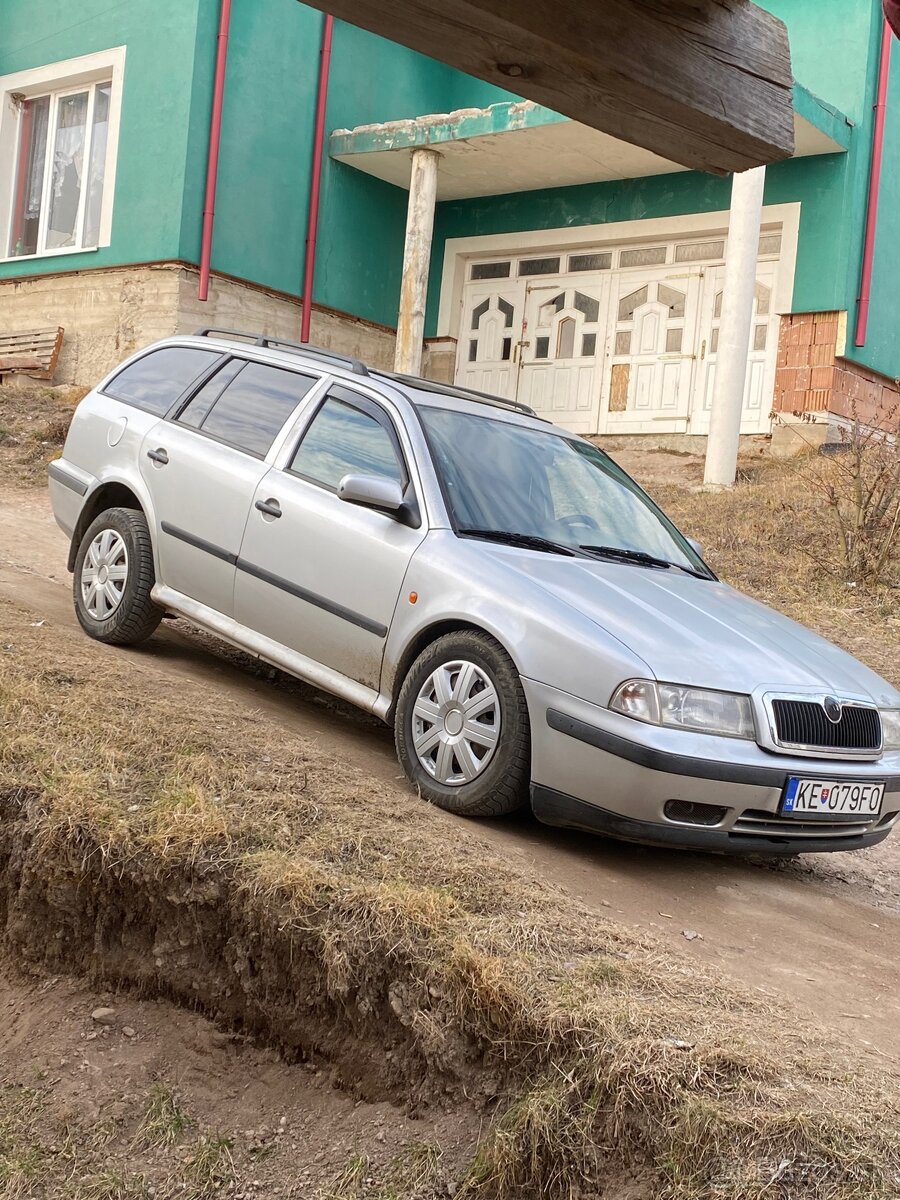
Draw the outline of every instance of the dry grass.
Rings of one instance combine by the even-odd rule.
[[[230,1140],[218,1134],[202,1132],[191,1141],[185,1138],[192,1123],[184,1118],[174,1101],[172,1090],[161,1083],[146,1099],[144,1117],[128,1150],[116,1158],[105,1144],[113,1139],[116,1131],[61,1116],[50,1087],[0,1087],[0,1200],[208,1200],[212,1197],[232,1194],[227,1187],[235,1181]]]
[[[143,1118],[134,1139],[134,1143],[144,1148],[170,1147],[180,1140],[193,1123],[178,1101],[173,1088],[158,1082],[151,1089],[147,1098]]]
[[[81,388],[53,387],[25,379],[13,380],[0,385],[0,478],[6,484],[33,486],[46,484],[47,464],[61,453],[74,407],[89,389]]]
[[[900,1111],[895,1081],[858,1068],[832,1045],[635,931],[599,919],[560,892],[493,857],[475,833],[322,756],[310,744],[279,738],[220,699],[213,724],[184,685],[148,694],[122,673],[99,671],[96,648],[52,629],[33,630],[26,616],[7,606],[0,616],[11,650],[0,654],[0,916],[18,953],[76,966],[204,1003],[298,1053],[314,1043],[364,1092],[424,1103],[443,1095],[480,1107],[493,1119],[461,1194],[479,1200],[572,1198],[626,1172],[639,1172],[655,1200],[756,1200],[771,1195],[852,1200],[895,1195],[900,1179]],[[228,1175],[228,1148],[211,1139],[198,1159],[191,1187],[216,1189]],[[34,680],[34,664],[52,648],[55,669],[72,683],[50,688]],[[394,1195],[413,1195],[409,1180]]]

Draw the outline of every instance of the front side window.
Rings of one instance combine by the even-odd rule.
[[[706,568],[687,542],[651,500],[610,458],[586,441],[542,430],[428,405],[419,406],[454,521],[459,533],[500,534],[547,540],[573,552],[597,550],[635,552],[705,574]]]
[[[387,427],[374,416],[347,402],[332,395],[323,404],[314,418],[289,466],[290,471],[336,492],[341,479],[348,474],[378,475],[392,479],[404,486],[406,481],[402,462]]]
[[[148,353],[125,367],[104,389],[108,395],[160,416],[164,415],[196,380],[222,356],[219,352],[199,348],[170,346]]]
[[[13,196],[7,253],[11,257],[94,248],[99,246],[109,137],[112,82],[105,81],[20,99],[15,144],[15,161],[10,165],[13,178]]]

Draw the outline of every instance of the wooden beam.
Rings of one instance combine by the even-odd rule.
[[[748,0],[308,0],[313,6],[551,108],[564,115],[684,165],[720,174],[743,170],[790,156],[793,151],[792,77],[788,37],[784,23]]]

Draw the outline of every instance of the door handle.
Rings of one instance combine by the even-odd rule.
[[[167,451],[161,447],[155,450],[149,450],[147,453],[147,457],[156,464],[161,465],[167,465],[169,461]]]
[[[262,501],[256,501],[255,508],[265,515],[275,518],[280,518],[282,515],[282,510],[278,501],[272,498]]]

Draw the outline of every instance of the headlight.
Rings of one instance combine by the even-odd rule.
[[[885,710],[883,708],[880,712],[883,734],[883,749],[889,751],[900,750],[900,709]]]
[[[643,680],[631,680],[619,686],[609,703],[612,710],[641,721],[693,731],[752,740],[756,737],[750,696]],[[897,712],[897,732],[900,737],[900,712]]]

